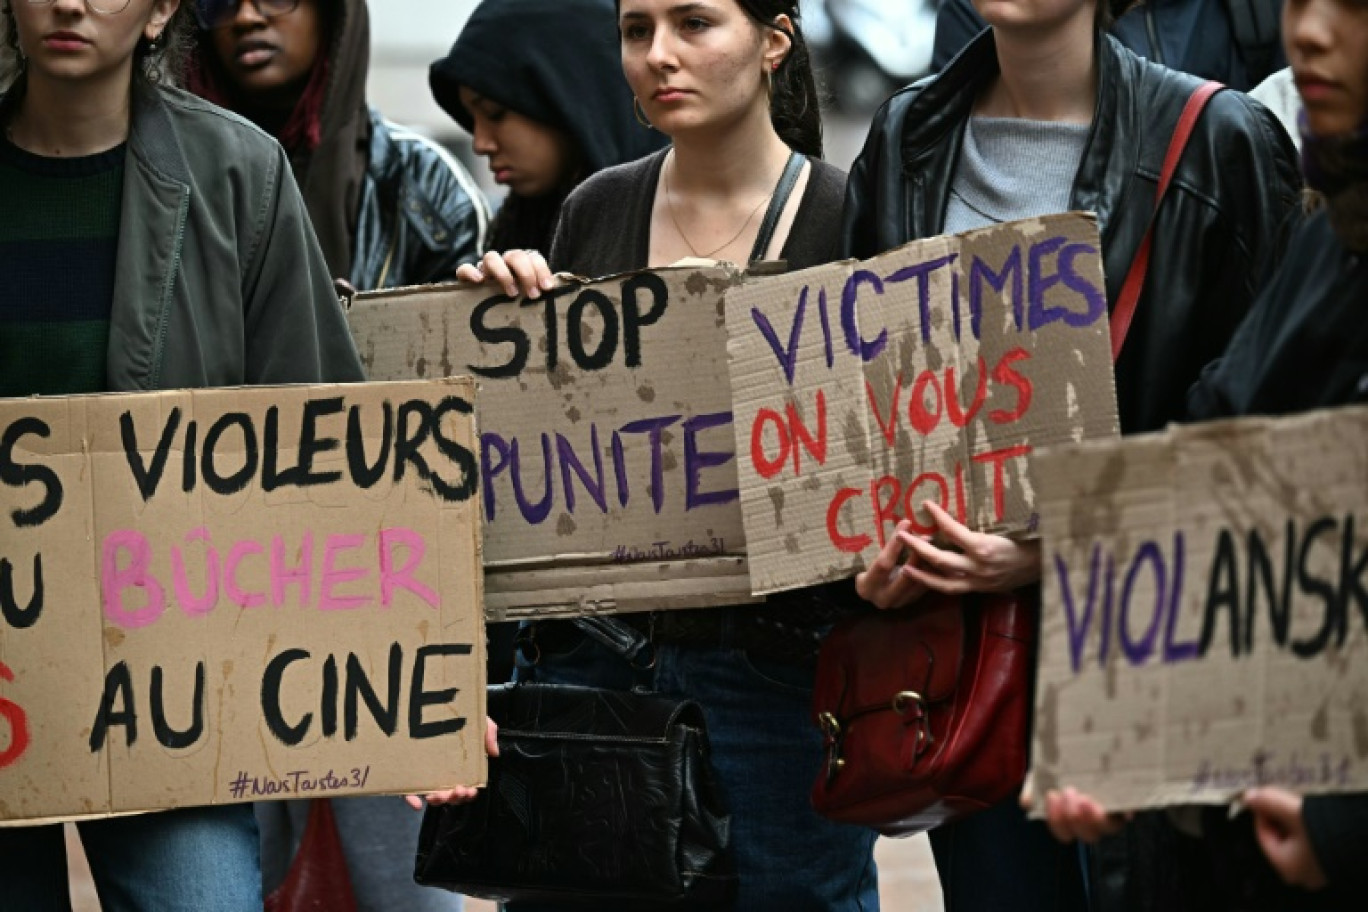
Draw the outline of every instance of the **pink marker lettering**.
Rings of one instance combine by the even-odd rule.
[[[271,575],[273,604],[278,608],[284,605],[286,586],[295,585],[299,586],[299,603],[301,607],[308,607],[312,596],[311,575],[313,552],[313,537],[311,532],[305,532],[299,550],[298,564],[293,567],[286,565],[286,552],[282,536],[273,537],[271,553]]]
[[[242,589],[238,581],[238,572],[240,564],[247,556],[263,554],[264,550],[257,541],[239,541],[230,551],[226,560],[224,571],[224,587],[230,599],[243,608],[258,607],[266,602],[265,592],[247,592]]]
[[[335,595],[335,587],[360,580],[366,576],[368,571],[359,567],[336,568],[336,559],[340,552],[358,549],[365,544],[365,535],[329,535],[325,545],[319,609],[324,611],[353,609],[366,606],[374,600],[372,596],[346,595]]]
[[[425,542],[421,535],[407,528],[381,529],[379,536],[379,560],[381,583],[381,605],[388,608],[392,603],[394,590],[403,588],[412,592],[434,609],[439,607],[439,600],[436,592],[414,578],[413,574],[423,561],[426,549]],[[402,566],[394,568],[394,552],[396,545],[406,548],[405,560]]]
[[[203,542],[205,547],[205,594],[199,598],[191,591],[182,550],[178,545],[172,547],[173,582],[177,600],[183,611],[190,616],[202,616],[211,612],[218,602],[219,561],[218,553],[211,543],[209,529],[202,527],[189,532],[185,537],[185,543],[189,545],[197,541]]]
[[[127,629],[136,629],[149,626],[157,621],[165,610],[165,593],[161,584],[149,571],[151,548],[145,536],[133,529],[112,532],[104,541],[101,574],[104,613],[110,621]],[[141,609],[129,609],[125,603],[124,592],[130,588],[143,589],[147,604]],[[121,550],[129,552],[130,565],[122,570],[119,565],[119,554]]]

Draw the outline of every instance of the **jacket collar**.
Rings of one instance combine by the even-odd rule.
[[[993,29],[988,28],[972,41],[940,74],[924,83],[907,113],[901,148],[904,173],[909,176],[922,172],[930,158],[950,155],[947,172],[932,192],[942,196],[926,213],[943,219],[965,127],[977,99],[999,73]],[[1097,103],[1089,136],[1070,196],[1071,209],[1096,212],[1103,232],[1127,182],[1119,176],[1129,176],[1134,170],[1142,137],[1135,135],[1135,94],[1125,86],[1139,76],[1131,72],[1139,62],[1112,37],[1098,31],[1095,42],[1098,76]],[[941,221],[930,229],[938,233]]]

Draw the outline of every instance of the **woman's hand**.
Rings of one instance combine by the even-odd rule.
[[[1245,793],[1242,801],[1253,814],[1256,837],[1265,855],[1280,877],[1288,884],[1312,890],[1323,889],[1327,884],[1327,878],[1315,854],[1302,814],[1303,799],[1300,795],[1278,788],[1256,788]]]
[[[1090,844],[1121,830],[1131,815],[1110,814],[1094,799],[1071,788],[1060,790],[1051,790],[1045,796],[1046,822],[1049,829],[1056,839],[1065,843],[1077,840]]]
[[[494,283],[500,285],[506,294],[511,297],[538,298],[542,292],[555,288],[555,281],[546,260],[540,253],[534,250],[515,249],[501,253],[494,251],[487,252],[478,264],[466,264],[458,267],[456,277],[461,281],[476,284]]]
[[[415,810],[423,810],[424,800],[430,804],[437,805],[470,803],[478,794],[478,788],[469,786],[458,786],[452,789],[433,792],[422,797],[415,795],[406,796],[407,803]],[[496,759],[499,755],[497,738],[498,728],[497,724],[487,717],[484,745],[487,756]]]
[[[881,610],[900,609],[912,604],[925,594],[927,588],[908,574],[904,559],[907,548],[906,538],[912,537],[910,521],[904,520],[898,523],[894,535],[888,539],[875,560],[867,569],[856,576],[855,584],[858,595]]]
[[[1037,582],[1041,578],[1039,541],[1019,541],[1002,536],[974,532],[956,520],[937,504],[928,501],[924,504],[944,538],[959,550],[951,550],[936,546],[927,538],[900,531],[899,536],[915,558],[904,565],[904,573],[925,588],[947,594],[962,594],[972,592],[1006,592]]]

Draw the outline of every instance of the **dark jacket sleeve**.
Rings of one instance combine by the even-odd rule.
[[[457,171],[464,167],[424,141],[409,142],[405,162],[405,183],[422,196],[435,215],[434,224],[430,225],[409,210],[407,216],[413,229],[426,243],[413,245],[414,261],[406,271],[410,284],[423,284],[451,280],[458,266],[477,261],[484,251],[488,218],[484,200],[467,175]]]
[[[250,384],[344,382],[364,380],[364,373],[325,261],[283,151],[277,145],[260,226],[244,283],[245,383]]]
[[[987,27],[986,22],[975,11],[970,0],[943,0],[937,14],[932,65],[932,72],[940,72],[976,36]]]
[[[866,259],[883,252],[879,242],[880,195],[879,186],[885,166],[883,160],[888,145],[892,104],[890,99],[876,113],[861,152],[853,164],[847,178],[842,218],[840,257]]]
[[[1368,889],[1368,794],[1306,797],[1303,806],[1303,816],[1317,859],[1329,882],[1337,893],[1362,897]]]

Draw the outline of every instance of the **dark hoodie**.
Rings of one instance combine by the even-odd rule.
[[[315,230],[333,276],[347,276],[351,273],[353,236],[363,177],[367,168],[371,128],[365,93],[370,51],[369,18],[365,0],[317,0],[332,34],[329,50],[315,65],[314,80],[285,129],[276,132],[285,146]],[[251,118],[251,106],[240,102],[204,38],[188,72],[191,91]]]
[[[485,0],[474,11],[447,57],[432,64],[429,81],[436,102],[468,132],[473,132],[473,119],[458,97],[462,85],[512,111],[572,136],[584,159],[583,173],[575,175],[575,183],[602,169],[640,158],[666,145],[667,137],[638,123],[634,117],[631,92],[622,73],[614,0]]]

